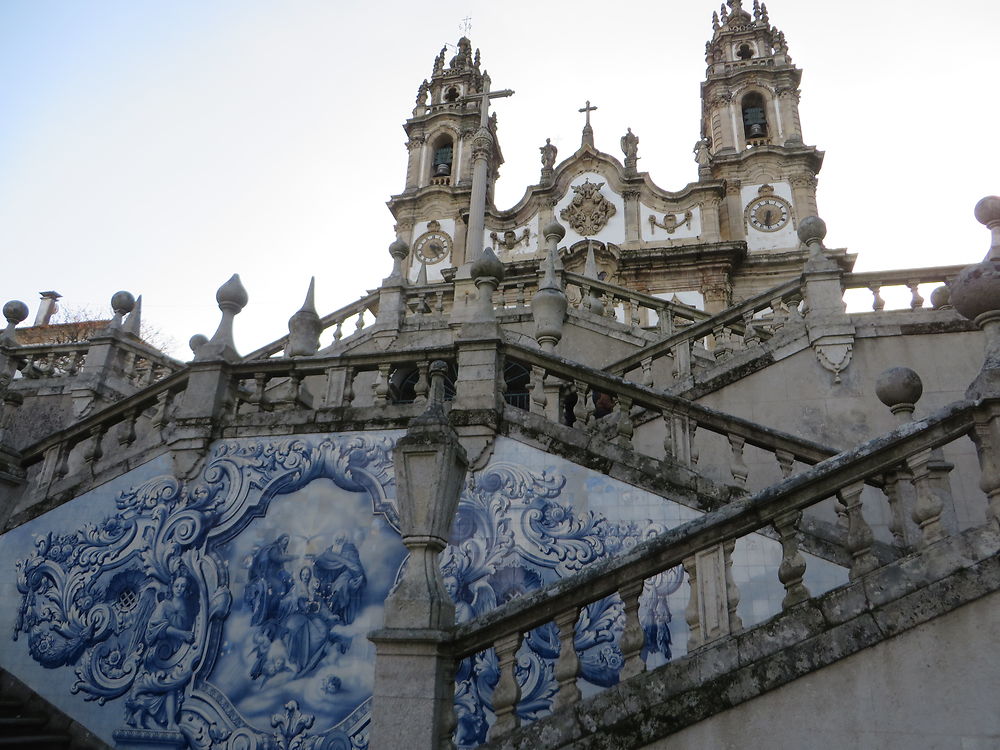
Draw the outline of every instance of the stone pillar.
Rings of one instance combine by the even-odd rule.
[[[454,604],[445,590],[437,556],[445,548],[468,466],[466,455],[445,415],[443,393],[446,364],[436,361],[430,368],[432,382],[427,411],[412,422],[405,436],[398,441],[394,453],[401,534],[410,555],[402,578],[386,602],[384,628],[368,636],[377,645],[371,747],[386,750],[435,749],[440,747],[452,708],[454,672],[448,646],[448,630],[454,623]]]
[[[485,212],[489,175],[489,161],[493,146],[493,137],[486,126],[481,126],[473,138],[472,150],[473,164],[472,189],[465,258],[466,262],[475,262],[482,253],[483,245]]]
[[[625,232],[625,238],[627,242],[638,241],[641,239],[640,234],[640,191],[635,189],[625,189],[622,194],[624,202]]]
[[[811,216],[799,222],[798,237],[809,249],[809,256],[804,269],[804,295],[806,307],[805,321],[810,343],[821,366],[834,374],[834,384],[841,381],[840,374],[849,364],[852,358],[855,329],[845,311],[840,269],[834,261],[826,256],[822,241],[826,234],[826,225],[819,217]]]

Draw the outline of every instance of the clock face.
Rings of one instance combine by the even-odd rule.
[[[790,206],[787,201],[776,196],[768,196],[756,199],[748,205],[745,214],[748,222],[753,228],[763,232],[772,232],[780,230],[788,224],[790,216]]]
[[[448,234],[439,230],[426,232],[418,237],[414,244],[414,254],[417,259],[429,265],[440,262],[449,256],[452,248],[452,240]]]

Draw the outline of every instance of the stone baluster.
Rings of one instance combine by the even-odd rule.
[[[388,404],[388,396],[390,389],[389,384],[391,372],[391,363],[381,363],[378,368],[378,374],[376,379],[372,386],[374,397],[374,406],[384,406]]]
[[[520,722],[516,712],[516,706],[520,699],[520,686],[516,678],[516,655],[522,643],[522,634],[518,632],[501,637],[494,645],[498,662],[499,678],[494,690],[492,703],[496,719],[488,734],[488,739],[492,741],[509,733],[518,727]]]
[[[783,514],[774,520],[774,527],[778,535],[782,549],[782,560],[779,567],[778,577],[786,592],[782,602],[783,609],[787,609],[809,598],[810,592],[803,582],[804,575],[806,568],[806,562],[799,550],[798,539],[798,527],[802,514],[800,510]]]
[[[673,355],[675,366],[675,372],[674,377],[677,379],[682,379],[691,375],[691,363],[692,359],[691,350],[691,342],[686,340],[680,342],[671,349]]]
[[[429,366],[429,362],[423,361],[417,363],[418,378],[414,386],[414,403],[418,405],[425,405],[427,401],[427,397],[429,390],[428,370]]]
[[[730,470],[733,478],[734,484],[742,489],[746,489],[748,485],[748,477],[749,471],[744,459],[745,439],[733,434],[727,435],[731,450],[731,455]]]
[[[525,282],[517,282],[516,289],[515,302],[518,307],[523,307],[527,305],[526,301]]]
[[[911,473],[915,494],[915,499],[912,515],[913,521],[919,526],[921,533],[921,546],[929,545],[945,537],[946,533],[942,520],[943,502],[934,485],[929,467],[932,457],[932,450],[922,450],[907,458],[907,465]]]
[[[620,447],[628,449],[633,449],[632,438],[634,430],[631,413],[633,402],[630,397],[619,395],[617,401],[616,437],[614,439],[614,443]]]
[[[67,440],[60,444],[54,474],[56,480],[60,480],[64,478],[69,474],[70,460],[72,452],[75,446]]]
[[[343,327],[344,319],[337,319],[337,323],[333,335],[334,342],[338,342],[343,336]]]
[[[153,428],[161,438],[164,438],[169,425],[173,395],[168,389],[158,395],[156,404],[151,422]]]
[[[643,589],[643,580],[631,582],[622,586],[619,592],[624,606],[624,626],[619,644],[622,654],[624,663],[620,675],[620,680],[624,681],[643,672],[645,667],[642,657],[642,652],[645,636],[639,617],[639,602]]]
[[[638,304],[634,301],[630,299],[628,302],[629,319],[630,325],[634,328],[638,328],[641,324],[640,309]]]
[[[689,445],[690,463],[692,467],[697,465],[700,456],[696,441],[696,436],[698,425],[695,419],[688,418]]]
[[[82,456],[84,461],[93,469],[94,465],[99,462],[103,455],[103,451],[102,442],[105,429],[103,425],[98,425],[90,429],[90,436],[85,443]]]
[[[873,295],[873,300],[872,309],[877,312],[883,310],[885,306],[885,301],[881,295],[881,282],[873,282],[868,284],[869,289]]]
[[[647,387],[652,387],[654,383],[653,372],[652,373],[653,357],[646,357],[641,362],[642,375],[641,384]]]
[[[532,366],[531,371],[531,379],[528,385],[530,391],[529,410],[532,413],[542,415],[546,414],[546,408],[548,401],[545,389],[545,382],[546,374],[544,368],[537,366]]]
[[[658,330],[662,337],[667,337],[673,335],[674,331],[673,316],[670,307],[666,306],[656,309]]]
[[[779,449],[774,452],[783,480],[790,476],[793,470],[795,458],[793,454],[790,452]]]
[[[365,318],[366,308],[362,308],[358,315],[356,322],[356,328],[355,333],[361,332],[365,326]]]
[[[139,412],[135,409],[130,409],[125,418],[119,427],[118,442],[119,446],[126,448],[132,445],[136,439],[136,422]]]
[[[770,301],[771,313],[771,330],[775,333],[784,326],[788,316],[788,310],[782,298],[779,296],[774,298]]]
[[[888,502],[890,513],[888,527],[893,539],[893,545],[901,550],[909,546],[908,539],[905,508],[905,499],[903,493],[903,466],[885,473],[883,479],[883,490]],[[904,478],[912,480],[907,472]]]
[[[258,372],[253,375],[255,384],[254,392],[250,400],[251,403],[256,405],[258,413],[266,410],[266,389],[269,378],[266,372]]]
[[[579,671],[579,659],[575,646],[575,628],[578,618],[579,610],[575,606],[556,615],[554,620],[559,633],[560,647],[559,654],[554,667],[553,674],[558,684],[558,691],[553,700],[552,708],[554,712],[574,705],[581,699],[581,692],[576,684]]]
[[[748,310],[743,313],[744,335],[743,339],[744,343],[744,347],[748,348],[760,344],[761,340],[760,336],[754,324],[754,310]]]
[[[684,559],[682,564],[685,572],[687,574],[690,592],[687,606],[685,610],[685,617],[689,630],[687,649],[688,655],[701,646],[703,642],[699,614],[699,598],[697,560],[694,555]]]
[[[733,560],[732,556],[735,549],[736,539],[731,539],[722,543],[723,555],[725,570],[725,580],[729,628],[730,634],[740,631],[743,626],[742,620],[738,614],[738,608],[741,598],[740,591],[733,577]]]
[[[342,405],[346,407],[350,407],[354,401],[355,395],[354,387],[355,371],[354,367],[349,366],[345,368],[342,398]]]
[[[578,429],[583,429],[587,427],[590,422],[593,411],[593,406],[588,396],[588,386],[584,381],[577,380],[574,384],[575,391],[577,399],[573,409],[574,422],[572,426]]]
[[[851,556],[852,560],[849,576],[851,580],[858,578],[877,568],[879,564],[877,559],[872,552],[873,532],[863,516],[861,499],[864,488],[864,483],[857,483],[844,488],[837,493],[839,504],[843,507],[847,522],[847,535],[845,547]]]
[[[921,309],[924,303],[924,299],[919,292],[919,282],[915,281],[911,281],[906,284],[911,293],[910,308],[913,310]]]

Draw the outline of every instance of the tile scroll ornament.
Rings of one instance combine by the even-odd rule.
[[[217,550],[239,536],[253,520],[266,515],[273,497],[294,492],[317,480],[329,480],[341,491],[370,498],[370,510],[396,533],[398,519],[393,505],[392,440],[384,435],[225,442],[217,445],[199,480],[183,484],[168,474],[153,478],[119,495],[116,513],[74,532],[37,535],[33,553],[17,562],[17,584],[21,597],[12,638],[25,640],[33,661],[48,669],[71,668],[76,676],[71,691],[101,704],[120,699],[126,735],[182,739],[198,750],[286,747],[356,750],[367,747],[367,700],[355,708],[337,727],[312,727],[320,722],[286,700],[263,726],[250,725],[207,679],[220,652],[224,622],[233,609],[248,608],[261,633],[270,633],[294,659],[287,668],[308,673],[330,652],[347,652],[351,642],[337,637],[337,626],[351,622],[369,583],[352,540],[337,538],[298,572],[310,594],[291,604],[281,594],[289,584],[287,538],[279,536],[251,556],[246,586],[236,588],[241,600],[234,605],[229,565]],[[335,693],[340,686],[327,675],[325,685]],[[255,681],[252,664],[248,680]]]
[[[600,190],[604,183],[591,183],[588,178],[584,183],[573,187],[574,196],[569,205],[560,212],[561,218],[568,222],[574,231],[581,236],[592,236],[598,234],[607,224],[610,219],[617,211],[616,207],[601,194]]]
[[[567,477],[554,473],[533,471],[519,464],[495,462],[476,475],[472,487],[461,496],[450,545],[441,555],[445,586],[456,603],[456,621],[465,622],[511,599],[573,573],[606,556],[617,554],[666,529],[665,525],[647,520],[614,522],[592,511],[576,512],[562,496]],[[618,645],[624,618],[621,600],[614,595],[583,608],[576,626],[575,647],[579,655],[581,677],[597,689],[616,684],[624,661]],[[499,675],[496,653],[492,649],[464,659],[457,668],[455,702],[457,726],[454,738],[458,748],[474,747],[484,742],[492,719],[492,693]],[[523,719],[532,720],[548,714],[557,686],[553,671],[560,647],[557,629],[551,622],[530,632],[517,658],[517,678],[522,687],[516,713]],[[679,567],[647,580],[641,600],[640,617],[646,637],[643,657],[655,654],[668,661],[671,656],[670,611],[666,598],[680,587],[684,575]]]

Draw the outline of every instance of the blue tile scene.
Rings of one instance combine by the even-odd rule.
[[[201,750],[264,747],[275,737],[318,748],[367,748],[375,648],[365,636],[382,625],[384,603],[406,560],[399,534],[391,451],[399,431],[218,442],[198,479],[182,485],[169,472],[169,460],[155,460],[2,536],[0,564],[16,572],[17,583],[4,591],[17,606],[0,615],[6,634],[2,665],[110,743],[120,731],[164,733]],[[460,623],[698,516],[699,512],[501,436],[487,465],[468,479],[441,562],[445,586],[455,602]],[[686,653],[687,631],[684,612],[690,592],[678,567],[647,580],[639,605],[650,669]],[[581,662],[579,685],[585,696],[617,682],[623,659],[617,643],[623,627],[623,606],[616,595],[585,607],[576,625],[575,643]],[[783,590],[774,573],[781,556],[776,542],[754,534],[737,544],[732,572],[743,593],[739,612],[747,626],[779,612]],[[491,695],[498,678],[497,658],[491,649],[460,662],[455,678],[456,744],[466,748],[483,742],[492,719]],[[516,661],[522,698],[516,711],[526,721],[548,714],[556,687],[552,669],[560,644],[552,623],[530,632]],[[806,582],[816,594],[847,580],[843,570],[810,556]]]

